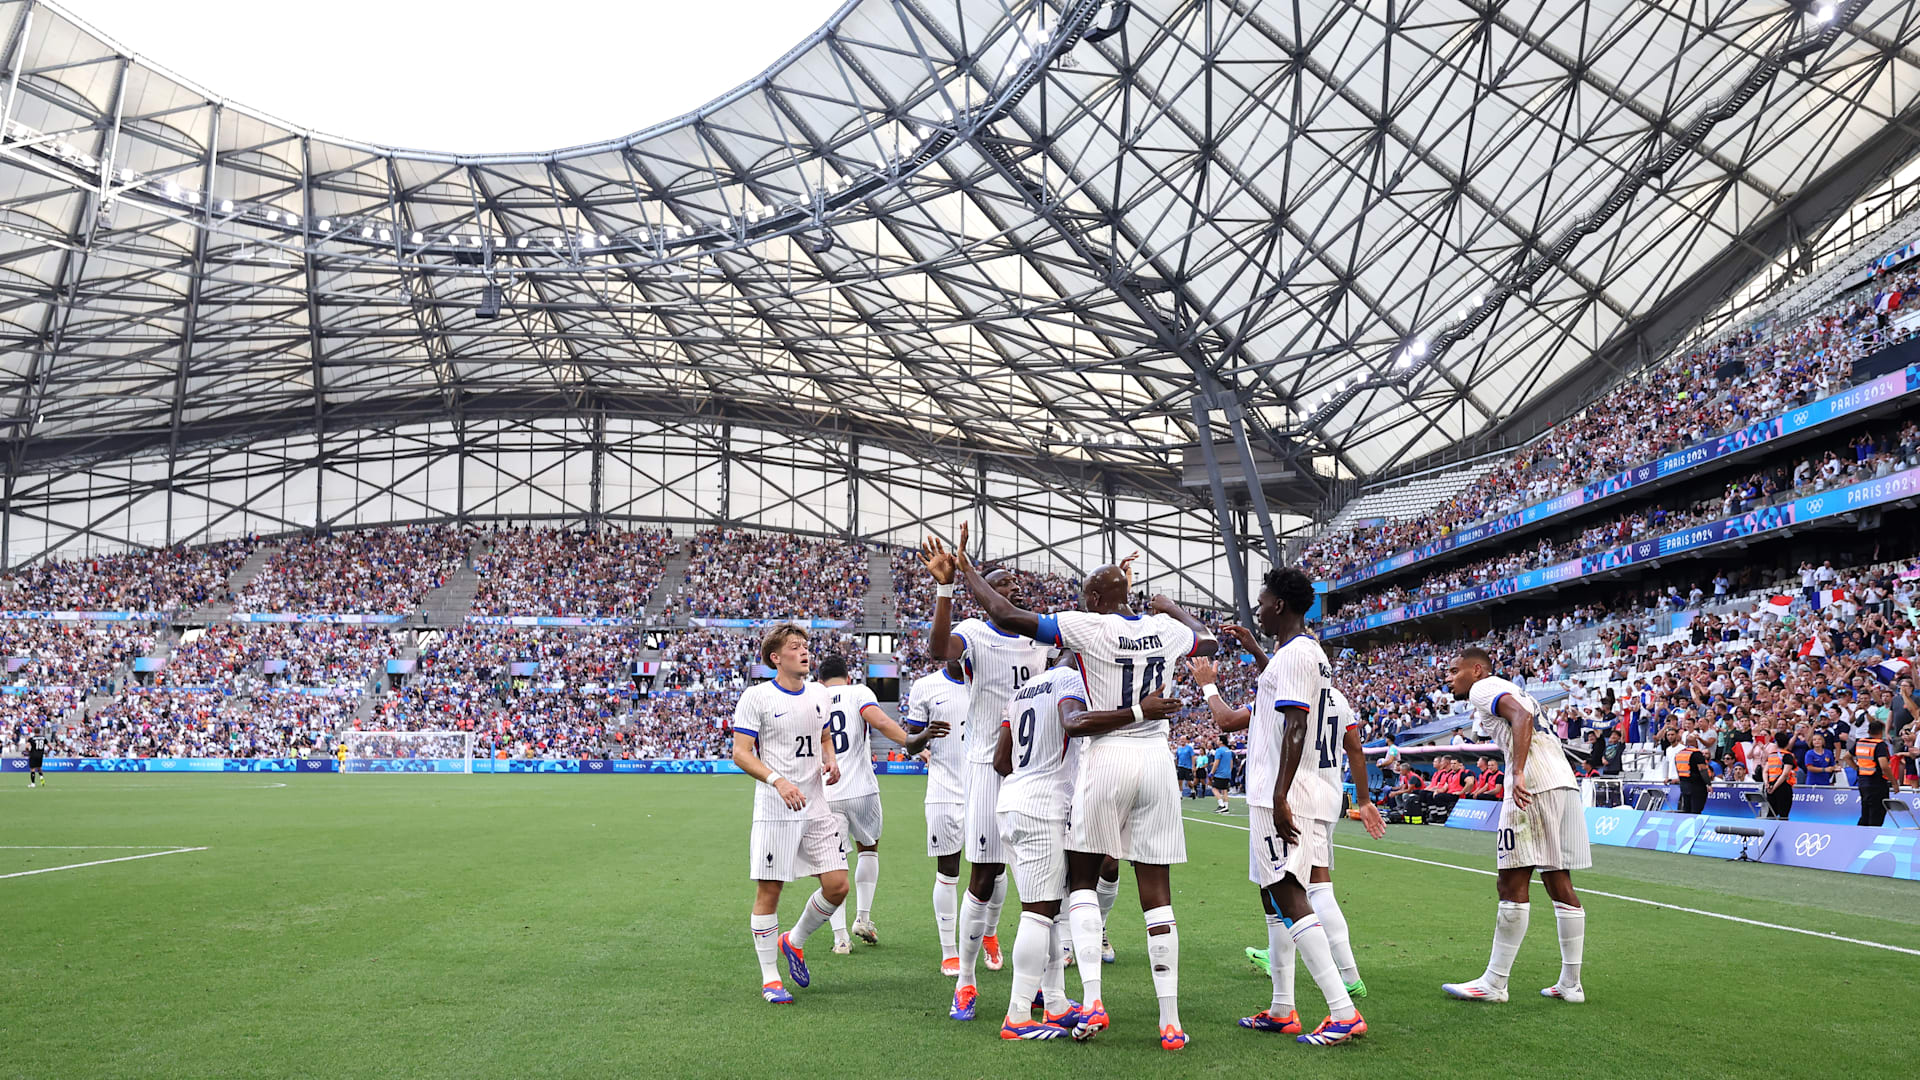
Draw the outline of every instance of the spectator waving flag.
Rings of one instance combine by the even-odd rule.
[[[1909,661],[1897,658],[1889,658],[1872,666],[1869,670],[1884,683],[1890,684],[1906,675],[1910,669]]]
[[[1823,610],[1830,607],[1847,602],[1846,590],[1836,589],[1814,591],[1812,598],[1813,607],[1817,610]]]
[[[1793,604],[1793,597],[1785,595],[1777,595],[1769,598],[1759,606],[1759,611],[1777,617],[1781,617],[1787,614]]]
[[[1876,312],[1888,312],[1900,309],[1903,297],[1902,292],[1897,289],[1889,292],[1881,293],[1875,296],[1874,307]]]

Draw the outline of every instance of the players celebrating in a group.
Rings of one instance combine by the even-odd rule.
[[[1149,933],[1148,952],[1159,1006],[1161,1045],[1172,1051],[1188,1042],[1178,1015],[1178,932],[1171,905],[1170,865],[1186,861],[1179,792],[1167,721],[1147,715],[1149,700],[1162,697],[1169,668],[1186,655],[1213,653],[1219,644],[1201,623],[1164,596],[1154,597],[1151,614],[1134,614],[1127,606],[1129,582],[1121,566],[1104,566],[1087,575],[1082,591],[1083,611],[1044,615],[1022,609],[997,591],[972,567],[963,548],[955,554],[969,589],[995,628],[1078,654],[1091,708],[1114,718],[1077,727],[1088,738],[1074,792],[1067,859],[1068,907],[1077,963],[1084,989],[1086,1016],[1073,1032],[1082,1039],[1105,1029],[1110,1021],[1101,996],[1101,919],[1096,885],[1104,858],[1112,856],[1133,862]]]
[[[1265,658],[1251,634],[1235,634],[1262,664],[1253,709],[1233,709],[1220,699],[1211,665],[1197,660],[1194,673],[1222,730],[1248,727],[1246,789],[1249,806],[1250,878],[1259,887],[1268,930],[1273,997],[1267,1010],[1239,1021],[1244,1028],[1297,1035],[1300,1043],[1323,1046],[1340,1044],[1367,1033],[1366,1023],[1352,1003],[1353,994],[1366,992],[1355,970],[1351,987],[1342,977],[1326,928],[1309,895],[1314,868],[1331,866],[1331,838],[1340,800],[1337,751],[1346,742],[1346,725],[1330,682],[1330,668],[1320,643],[1305,630],[1305,614],[1315,601],[1311,581],[1297,569],[1272,569],[1266,576],[1257,615],[1261,628],[1283,642],[1271,659]],[[1292,999],[1295,949],[1328,1003],[1328,1016],[1313,1032],[1303,1033]],[[1385,834],[1376,812],[1365,819],[1371,834]],[[1348,747],[1350,761],[1358,747],[1357,736]],[[1335,911],[1329,886],[1325,902]],[[1365,792],[1364,775],[1355,786]]]
[[[1454,698],[1471,702],[1477,737],[1493,739],[1509,764],[1509,781],[1500,812],[1497,832],[1498,908],[1491,956],[1484,975],[1467,983],[1442,985],[1445,992],[1458,999],[1507,1002],[1509,973],[1528,927],[1530,881],[1536,869],[1554,905],[1562,962],[1560,979],[1540,994],[1572,1003],[1585,1001],[1580,978],[1586,916],[1572,885],[1570,871],[1591,866],[1590,846],[1575,778],[1557,739],[1537,726],[1540,705],[1514,682],[1492,675],[1492,660],[1485,650],[1472,646],[1460,652],[1450,671]]]
[[[804,989],[811,981],[802,950],[809,936],[830,918],[847,896],[848,878],[840,828],[826,800],[825,786],[841,779],[825,709],[827,693],[819,684],[806,682],[812,660],[805,631],[784,624],[767,633],[760,646],[760,659],[775,670],[775,678],[747,689],[738,701],[732,723],[734,763],[757,783],[750,842],[750,876],[757,885],[750,926],[763,980],[763,999],[774,1004],[794,1003],[777,972],[777,957],[784,955],[794,984]],[[811,875],[820,881],[790,933],[781,935],[777,911],[783,883]]]

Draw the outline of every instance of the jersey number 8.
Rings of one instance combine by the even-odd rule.
[[[833,744],[836,754],[844,754],[848,751],[849,741],[846,733],[847,725],[847,717],[844,711],[836,710],[829,714],[828,727],[831,733]]]

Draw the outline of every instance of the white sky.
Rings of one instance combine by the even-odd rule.
[[[127,49],[221,96],[320,132],[386,145],[460,153],[545,150],[617,137],[688,111],[753,77],[816,29],[839,7],[839,0],[331,0],[323,4],[285,4],[246,0],[58,0],[63,7]]]

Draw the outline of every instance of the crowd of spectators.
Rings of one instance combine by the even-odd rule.
[[[129,553],[41,561],[0,576],[0,610],[113,611],[184,613],[225,595],[227,581],[253,551],[257,541],[249,537],[197,547],[176,547]]]
[[[170,654],[157,682],[165,686],[212,686],[227,690],[275,685],[315,687],[354,687],[364,685],[375,673],[384,670],[385,661],[401,654],[403,632],[350,624],[322,623],[216,623],[199,632],[189,632]],[[269,666],[282,668],[278,671],[266,671]]]
[[[0,694],[0,756],[24,753],[28,735],[36,731],[50,731],[79,707],[82,698],[73,688],[49,687],[14,693]]]
[[[449,525],[419,525],[319,534],[287,539],[235,601],[237,611],[384,614],[408,614],[418,607],[428,591],[443,586],[466,559],[469,532]]]
[[[663,610],[668,618],[681,622],[691,618],[768,619],[803,618],[858,620],[863,612],[865,595],[870,583],[867,546],[857,543],[819,540],[780,534],[759,534],[731,528],[700,530],[687,544],[688,565]]]
[[[675,541],[667,530],[583,532],[529,526],[489,531],[480,536],[491,548],[476,564],[481,586],[472,604],[472,613],[491,616],[540,615],[632,618],[642,615],[659,582]]]
[[[755,681],[753,671],[762,664],[757,652],[762,636],[755,632],[696,628],[672,634],[661,649],[661,670],[655,685],[662,690],[740,690]],[[809,645],[816,662],[832,653],[846,661],[850,671],[863,671],[867,661],[865,646],[858,634],[832,631],[812,631]]]
[[[5,665],[5,683],[18,686],[71,687],[92,693],[105,689],[114,675],[136,658],[151,655],[157,640],[157,629],[150,624],[95,621],[18,620],[0,622],[0,659]]]
[[[1405,520],[1349,528],[1320,537],[1307,547],[1303,559],[1310,573],[1329,580],[1353,568],[1618,473],[1630,467],[1837,392],[1851,382],[1853,364],[1902,336],[1889,330],[1886,313],[1873,310],[1872,293],[1886,290],[1913,292],[1920,276],[1911,270],[1879,281],[1803,323],[1762,333],[1743,329],[1709,345],[1683,351],[1614,389],[1478,477],[1442,505]]]
[[[1393,586],[1361,595],[1341,605],[1336,617],[1345,618],[1386,610],[1422,598],[1507,577],[1590,554],[1612,550],[1644,538],[1668,534],[1707,522],[1728,518],[1799,497],[1886,476],[1898,470],[1920,466],[1920,427],[1908,421],[1883,434],[1862,433],[1850,442],[1845,453],[1831,450],[1805,455],[1793,464],[1758,470],[1730,481],[1719,498],[1701,500],[1679,510],[1656,508],[1626,513],[1608,522],[1591,526],[1559,544],[1543,536],[1531,545],[1463,565],[1437,570],[1410,586]]]
[[[518,681],[573,687],[625,687],[632,684],[632,664],[646,648],[646,633],[638,627],[512,627],[469,623],[443,632],[427,640],[419,655],[419,673],[433,679],[479,686],[503,686]],[[513,677],[511,664],[535,662],[539,665],[533,676]]]

